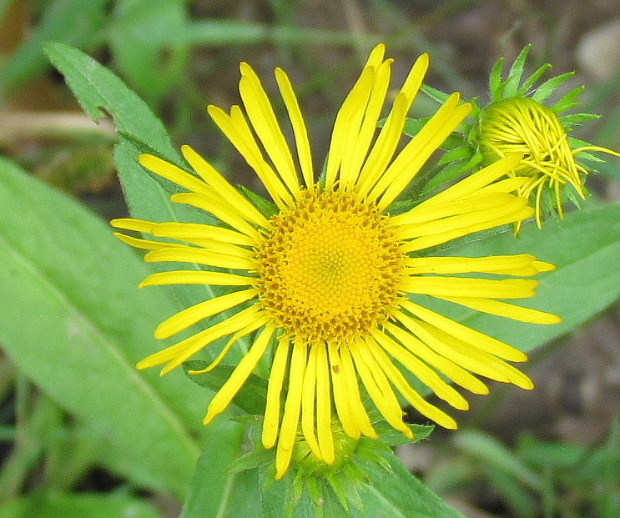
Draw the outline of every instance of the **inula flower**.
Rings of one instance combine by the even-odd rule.
[[[166,339],[224,311],[227,317],[139,363],[138,368],[163,366],[162,375],[173,370],[222,338],[229,340],[212,363],[199,374],[216,368],[240,339],[253,334],[251,346],[209,405],[204,423],[209,423],[227,408],[260,361],[267,365],[269,374],[262,438],[265,448],[276,448],[277,477],[283,477],[290,464],[298,432],[314,455],[327,464],[335,463],[333,420],[353,439],[378,436],[368,410],[372,404],[390,425],[410,438],[414,434],[404,420],[399,397],[442,426],[455,429],[455,419],[425,400],[409,382],[410,373],[456,409],[468,409],[468,402],[451,383],[478,394],[489,393],[480,376],[532,389],[532,381],[508,362],[524,362],[527,355],[506,343],[458,323],[425,306],[423,296],[434,297],[480,311],[530,323],[551,324],[560,321],[555,315],[513,304],[511,300],[533,297],[539,282],[529,278],[554,267],[528,254],[485,257],[431,257],[432,248],[473,233],[517,222],[534,214],[525,199],[514,194],[531,180],[527,176],[502,179],[522,161],[519,154],[510,155],[418,205],[396,215],[390,208],[429,158],[468,115],[472,107],[453,94],[415,137],[399,148],[405,119],[419,90],[430,60],[426,54],[419,57],[395,98],[382,129],[376,130],[389,91],[392,60],[384,58],[384,45],[375,48],[336,118],[323,176],[317,180],[308,135],[292,85],[284,71],[276,69],[276,79],[292,128],[293,152],[256,73],[243,62],[239,89],[243,106],[233,106],[229,113],[211,105],[210,116],[258,175],[278,209],[276,214],[266,215],[189,146],[181,149],[189,167],[176,165],[152,155],[141,155],[142,166],[187,191],[172,195],[173,201],[202,209],[221,221],[221,226],[187,223],[159,223],[134,219],[114,220],[114,226],[165,240],[118,235],[129,244],[151,251],[145,257],[148,262],[194,263],[205,268],[160,272],[149,276],[141,286],[195,284],[232,287],[228,293],[183,310],[158,326],[156,337]]]
[[[491,103],[480,111],[477,117],[477,125],[472,132],[470,138],[483,154],[487,162],[516,153],[521,153],[523,157],[519,165],[510,174],[528,177],[529,181],[517,190],[518,194],[530,200],[536,208],[536,220],[539,227],[543,225],[544,213],[556,211],[560,217],[564,217],[564,199],[567,186],[574,191],[567,194],[574,199],[586,199],[585,179],[590,170],[579,159],[599,160],[588,152],[595,151],[618,155],[616,152],[569,137],[574,125],[596,117],[589,114],[562,115],[579,104],[578,99],[584,88],[578,88],[568,93],[554,104],[548,102],[549,98],[558,87],[575,74],[570,73],[556,77],[534,88],[538,80],[551,66],[545,64],[521,84],[523,71],[531,46],[527,46],[513,64],[506,79],[502,79],[504,60],[500,60],[491,75]],[[518,231],[521,223],[517,223]]]

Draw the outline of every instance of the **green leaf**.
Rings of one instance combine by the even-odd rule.
[[[527,225],[519,238],[515,238],[511,231],[449,250],[449,256],[480,256],[525,253],[530,253],[557,266],[556,270],[537,277],[541,282],[537,297],[517,302],[521,305],[535,308],[560,315],[564,319],[564,323],[553,325],[533,325],[463,309],[451,304],[441,304],[441,311],[466,324],[508,342],[525,351],[531,351],[557,337],[570,332],[587,321],[617,300],[620,295],[620,267],[618,241],[620,237],[620,212],[618,204],[599,205],[591,202],[583,210],[568,213],[564,220],[548,221],[543,229],[539,229],[531,222]]]
[[[76,46],[87,46],[94,41],[97,34],[103,27],[105,23],[105,9],[110,0],[91,0],[87,2],[80,0],[56,0],[42,4],[47,7],[34,31],[4,65],[0,74],[0,91],[7,90],[14,90],[45,71],[49,66],[41,50],[42,43],[53,40],[63,41]]]
[[[139,140],[148,144],[168,159],[179,161],[179,155],[174,149],[164,126],[153,114],[147,105],[116,76],[89,56],[76,49],[61,43],[45,43],[44,51],[52,63],[65,77],[69,86],[84,109],[96,123],[108,113],[112,116],[118,130],[133,136]]]
[[[164,126],[143,101],[110,71],[82,52],[62,44],[52,43],[45,46],[46,53],[54,65],[64,74],[69,85],[86,112],[96,121],[107,114],[112,116],[122,138],[115,151],[115,158],[124,193],[132,215],[137,218],[155,221],[213,223],[213,219],[203,212],[188,206],[171,203],[168,190],[162,185],[162,179],[155,180],[138,162],[139,155],[145,152],[151,152],[172,162],[184,169],[189,169],[173,146]],[[165,289],[176,304],[178,310],[214,297],[222,293],[209,286],[176,286]],[[225,313],[202,323],[206,326],[227,317]],[[174,269],[177,265],[170,263],[150,266],[161,269]],[[183,268],[201,269],[200,265],[190,265],[183,263]]]
[[[181,518],[262,518],[257,470],[236,471],[231,469],[233,463],[242,455],[246,426],[233,421],[219,420],[211,425],[215,429],[206,442],[204,451],[198,462]]]
[[[162,315],[173,312],[171,305],[155,291],[140,291],[135,287],[147,274],[146,268],[130,249],[115,239],[106,225],[72,200],[39,182],[8,162],[0,160],[0,255],[2,259],[0,301],[3,317],[0,323],[0,340],[15,363],[30,377],[64,407],[98,430],[123,461],[116,467],[137,483],[183,495],[200,449],[192,435],[203,429],[199,422],[204,394],[179,372],[162,382],[155,372],[138,372],[133,365],[155,349],[152,332]]]
[[[150,503],[145,500],[134,497],[115,495],[106,495],[82,493],[78,494],[56,493],[35,493],[7,503],[0,507],[0,518],[129,518],[160,518],[161,514]]]
[[[389,464],[390,470],[386,471],[380,463],[365,464],[364,471],[368,478],[368,484],[359,492],[364,506],[360,509],[352,509],[350,517],[355,518],[407,518],[411,517],[420,518],[464,518],[460,512],[450,506],[430,490],[417,478],[411,474],[407,468],[398,457],[386,448],[382,455]]]

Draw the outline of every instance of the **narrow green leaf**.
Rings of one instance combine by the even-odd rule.
[[[137,372],[134,364],[155,349],[152,333],[162,314],[174,311],[169,303],[155,292],[140,291],[135,287],[148,272],[135,254],[112,236],[107,226],[73,201],[47,187],[6,161],[0,161],[0,255],[2,262],[0,273],[2,318],[0,322],[0,340],[15,363],[31,378],[63,406],[103,433],[124,460],[123,473],[143,485],[184,494],[199,449],[192,435],[202,429],[199,418],[203,410],[204,392],[188,382],[180,371],[162,382],[155,372]]]
[[[79,493],[81,494],[57,493],[35,493],[11,502],[0,507],[0,518],[129,518],[160,518],[161,515],[154,506],[145,500],[128,496]]]

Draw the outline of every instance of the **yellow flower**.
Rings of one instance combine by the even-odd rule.
[[[589,171],[575,159],[578,155],[587,151],[597,151],[618,154],[605,148],[591,145],[573,147],[560,118],[554,110],[530,97],[510,97],[491,104],[481,112],[479,119],[479,137],[482,150],[490,157],[497,159],[513,153],[521,153],[523,157],[521,163],[509,174],[528,177],[529,181],[518,189],[518,194],[534,202],[536,210],[536,219],[538,226],[542,228],[543,218],[543,196],[546,191],[553,191],[555,199],[554,204],[560,216],[563,217],[563,188],[569,184],[582,199],[586,198],[584,180]],[[517,231],[522,225],[518,222]]]
[[[559,322],[559,317],[503,301],[533,297],[539,281],[523,279],[554,268],[528,254],[476,258],[425,256],[427,250],[466,235],[519,221],[534,214],[524,199],[512,194],[530,180],[521,176],[496,182],[520,163],[520,155],[510,155],[402,214],[392,215],[389,209],[429,158],[471,111],[454,93],[415,137],[399,149],[405,119],[421,85],[429,63],[428,55],[419,57],[398,93],[381,131],[375,130],[388,93],[392,59],[384,59],[385,45],[375,47],[362,73],[337,115],[323,177],[316,181],[308,135],[293,88],[285,72],[277,68],[276,79],[291,123],[296,152],[292,152],[257,75],[248,64],[241,64],[240,92],[244,107],[233,106],[229,113],[211,105],[208,113],[259,176],[279,210],[276,216],[265,215],[190,147],[182,147],[183,155],[198,177],[154,155],[141,155],[141,165],[188,191],[173,195],[173,201],[200,208],[222,221],[222,226],[186,223],[161,223],[132,219],[114,220],[115,227],[150,234],[165,241],[118,235],[129,244],[149,250],[146,261],[204,264],[204,269],[159,272],[146,279],[141,286],[188,284],[230,286],[237,290],[183,310],[158,326],[156,337],[165,339],[225,310],[232,315],[140,362],[139,369],[164,365],[162,374],[168,373],[220,339],[228,337],[227,344],[204,373],[216,368],[239,339],[256,332],[250,348],[210,403],[205,420],[207,424],[226,409],[261,360],[270,367],[262,440],[266,448],[276,447],[277,478],[284,476],[290,464],[299,430],[312,453],[327,464],[336,462],[331,420],[336,418],[349,438],[378,437],[366,407],[369,398],[388,423],[408,437],[414,434],[404,421],[398,393],[424,415],[446,428],[456,428],[455,420],[425,400],[407,381],[407,370],[456,409],[468,409],[467,401],[445,378],[476,394],[489,393],[478,375],[530,389],[533,382],[508,362],[526,362],[526,354],[503,342],[454,321],[424,306],[418,296],[429,295],[484,312],[544,325]]]

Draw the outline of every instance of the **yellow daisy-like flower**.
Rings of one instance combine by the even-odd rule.
[[[397,395],[443,427],[456,428],[455,420],[420,396],[407,379],[408,371],[456,409],[468,409],[467,401],[446,379],[474,393],[485,394],[488,388],[478,375],[530,389],[533,382],[508,362],[526,362],[526,354],[503,342],[460,324],[424,306],[417,297],[424,294],[485,312],[527,322],[552,325],[559,317],[503,301],[533,297],[539,281],[523,279],[554,268],[528,254],[476,258],[424,256],[428,249],[472,233],[513,223],[534,214],[524,199],[513,194],[530,180],[518,177],[496,181],[516,167],[522,157],[515,155],[501,160],[402,214],[391,215],[389,208],[442,143],[471,111],[454,93],[415,137],[399,150],[403,126],[429,66],[427,54],[418,59],[396,97],[381,131],[376,128],[388,93],[392,60],[384,58],[384,44],[374,48],[362,73],[337,115],[323,179],[315,180],[310,143],[295,93],[285,72],[277,68],[276,79],[291,123],[296,152],[292,152],[261,83],[249,64],[241,64],[240,92],[244,107],[233,106],[229,113],[211,105],[208,113],[259,176],[280,212],[270,217],[261,212],[206,161],[187,145],[181,152],[198,177],[154,155],[141,155],[141,165],[188,191],[173,195],[173,201],[202,209],[222,221],[222,226],[186,223],[161,223],[132,219],[114,220],[114,227],[168,239],[163,241],[119,235],[126,243],[149,250],[146,261],[204,264],[205,270],[166,271],[151,275],[141,285],[201,284],[236,287],[236,291],[199,303],[169,318],[156,330],[156,338],[167,338],[221,312],[230,311],[233,315],[138,363],[139,369],[164,365],[162,374],[170,372],[221,338],[229,341],[205,373],[215,368],[240,338],[256,332],[252,345],[208,406],[205,424],[225,410],[263,357],[270,367],[262,440],[266,448],[276,447],[277,478],[288,470],[298,430],[315,456],[330,465],[336,461],[331,419],[337,419],[350,438],[378,437],[366,407],[368,398],[391,426],[412,438]]]
[[[513,97],[501,100],[491,104],[481,112],[479,120],[480,143],[483,150],[496,159],[515,153],[521,153],[523,157],[521,163],[510,174],[528,177],[529,181],[517,190],[519,195],[533,200],[536,208],[536,219],[538,226],[542,228],[543,218],[543,209],[542,196],[547,191],[555,192],[555,205],[560,216],[563,217],[563,188],[569,184],[581,198],[585,200],[584,180],[589,171],[576,160],[577,156],[587,151],[598,151],[617,155],[617,153],[602,147],[590,145],[573,147],[559,116],[550,108],[530,97]]]

